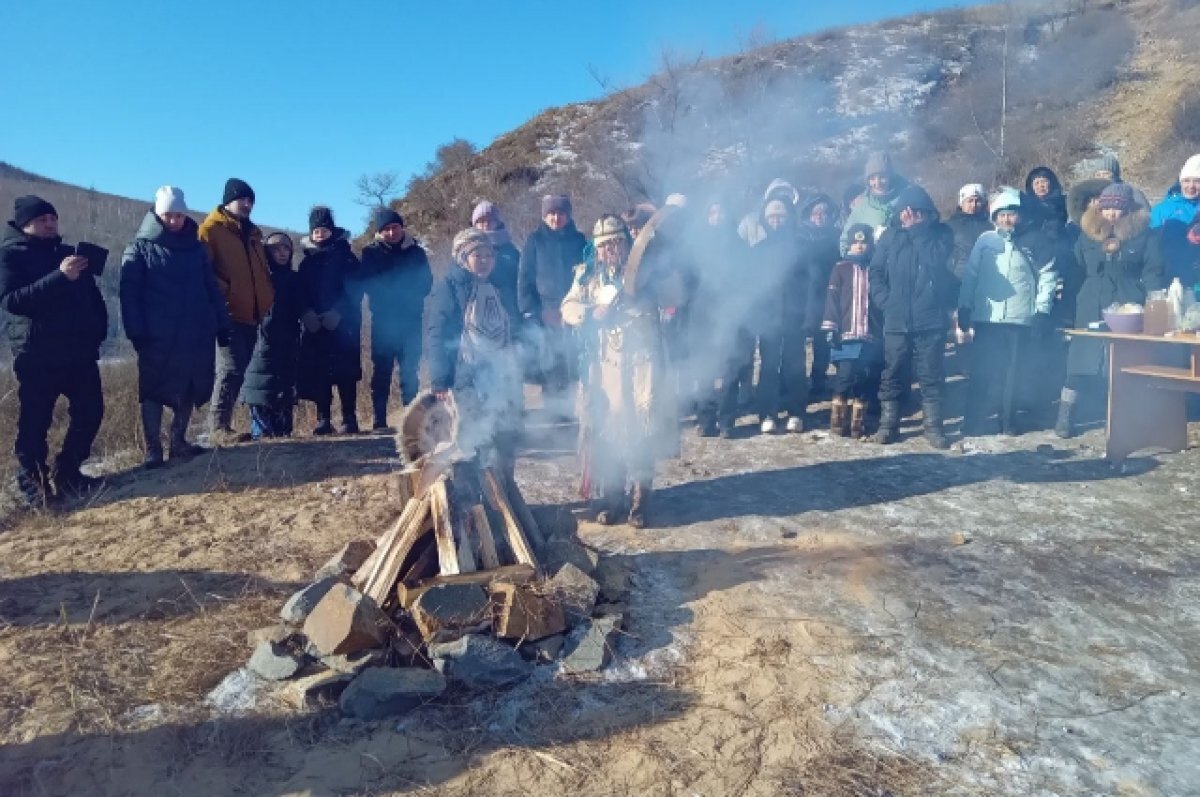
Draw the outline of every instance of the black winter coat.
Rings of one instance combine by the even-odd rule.
[[[778,335],[785,329],[811,329],[808,316],[813,277],[803,256],[800,239],[794,226],[786,226],[776,231],[763,221],[764,236],[750,251],[758,296],[749,319],[749,327],[755,335]],[[821,320],[819,313],[812,321],[818,328]]]
[[[968,214],[958,208],[945,222],[952,232],[954,237],[954,246],[951,261],[951,271],[957,279],[961,280],[965,269],[966,263],[977,240],[984,233],[994,229],[986,211],[975,214]]]
[[[325,399],[330,385],[356,382],[362,378],[361,359],[362,293],[359,262],[351,250],[346,230],[338,228],[330,239],[318,245],[306,237],[300,242],[304,257],[298,267],[298,286],[301,314],[309,310],[321,315],[334,309],[342,318],[334,331],[322,328],[315,332],[302,329],[297,377],[297,393],[299,398],[316,401]]]
[[[947,225],[939,221],[931,220],[907,229],[897,224],[888,228],[879,239],[869,270],[869,288],[871,304],[882,312],[884,334],[909,334],[945,330],[957,298],[955,281],[949,265],[954,245],[953,233]]]
[[[427,303],[423,349],[424,359],[430,389],[435,391],[455,389],[469,380],[469,375],[458,373],[460,346],[464,328],[464,317],[477,277],[456,264],[450,267],[447,275],[436,282]],[[511,298],[497,287],[502,302],[508,302]],[[518,309],[514,306],[507,306],[510,317],[515,317]]]
[[[518,279],[519,313],[531,315],[539,324],[542,309],[558,309],[573,283],[575,266],[583,262],[586,240],[571,220],[562,230],[552,231],[544,222],[528,236],[520,259]]]
[[[366,246],[362,253],[361,283],[367,297],[371,315],[372,353],[398,352],[420,339],[425,301],[433,285],[433,276],[426,251],[407,233],[398,245],[393,246],[377,240]]]
[[[519,271],[521,256],[520,250],[510,242],[499,245],[495,249],[495,264],[490,279],[500,292],[506,307],[512,313],[513,329],[517,328],[521,319],[520,313],[517,309],[519,305],[518,295]]]
[[[1068,221],[1067,201],[1060,181],[1056,174],[1047,167],[1041,166],[1032,170],[1027,177],[1024,191],[1021,196],[1022,200],[1022,212],[1026,215],[1032,214],[1043,232],[1053,239],[1057,238],[1062,232]],[[1038,198],[1032,187],[1033,180],[1038,177],[1046,177],[1050,184],[1050,192],[1045,198]]]
[[[27,235],[9,221],[0,240],[0,308],[9,314],[6,325],[16,374],[30,368],[68,368],[81,362],[96,361],[108,330],[107,307],[95,280],[100,275],[88,269],[72,283],[59,268],[62,260],[73,254],[73,248],[63,245],[61,238],[39,239]]]
[[[271,309],[261,323],[254,352],[246,371],[239,399],[248,405],[267,406],[290,406],[294,403],[300,344],[301,329],[299,319],[301,312],[299,277],[289,264],[279,266],[271,259],[270,272],[275,291],[275,298]]]
[[[805,279],[808,291],[804,316],[805,329],[809,335],[818,334],[825,307],[827,289],[834,266],[840,261],[840,228],[835,225],[828,228],[818,228],[803,222],[798,231],[800,242],[801,272],[807,275]],[[832,208],[837,206],[826,199]]]
[[[1086,328],[1088,324],[1102,319],[1104,309],[1115,303],[1144,303],[1148,292],[1164,288],[1164,268],[1161,256],[1158,232],[1150,229],[1147,211],[1137,210],[1111,225],[1103,221],[1098,208],[1089,208],[1081,220],[1081,232],[1075,246],[1074,273],[1064,275],[1064,292],[1074,297],[1075,328]],[[1071,342],[1068,358],[1068,374],[1098,377],[1106,372],[1105,343],[1095,339],[1075,338]],[[1110,235],[1116,236],[1109,247]]]
[[[214,381],[215,346],[218,330],[231,328],[226,302],[218,287],[207,253],[197,236],[198,226],[190,217],[178,233],[168,231],[154,212],[147,213],[132,243],[125,249],[120,272],[120,305],[125,333],[138,353],[139,398],[177,409],[203,406],[212,394]]]

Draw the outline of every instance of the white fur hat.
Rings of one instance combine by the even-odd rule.
[[[1185,163],[1180,173],[1180,180],[1188,178],[1200,178],[1200,153],[1190,157]]]
[[[963,185],[958,194],[960,204],[965,199],[972,196],[977,197],[982,200],[986,199],[986,193],[983,185],[977,183]]]
[[[1002,210],[1008,210],[1019,211],[1021,202],[1020,194],[1015,188],[1009,187],[1002,187],[992,198],[989,207],[990,215],[994,218],[997,213]]]
[[[187,213],[187,208],[183,190],[171,186],[165,185],[158,188],[155,193],[154,210],[157,216],[161,216],[166,213]]]

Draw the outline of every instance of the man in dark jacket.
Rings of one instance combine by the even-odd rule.
[[[17,487],[21,497],[31,506],[43,505],[54,496],[48,464],[47,435],[59,395],[68,398],[70,421],[53,473],[53,487],[60,497],[91,492],[100,481],[83,475],[79,468],[89,455],[105,410],[98,364],[99,348],[107,333],[108,319],[106,307],[96,281],[104,265],[75,254],[59,237],[57,212],[49,202],[32,195],[15,199],[13,219],[9,221],[0,240],[0,307],[9,314],[7,328],[18,385],[19,410],[15,452],[18,463]]]
[[[432,272],[426,252],[406,230],[402,216],[390,208],[379,208],[374,215],[375,240],[364,248],[362,254],[362,281],[371,313],[371,355],[372,363],[371,390],[375,432],[388,430],[387,409],[393,373],[398,363],[400,371],[400,391],[402,403],[407,406],[416,395],[421,357],[422,319],[425,301],[433,284]]]
[[[917,185],[909,185],[895,200],[896,215],[880,240],[869,270],[870,302],[883,313],[884,365],[880,393],[882,412],[876,442],[887,444],[897,440],[900,415],[900,398],[906,387],[903,376],[912,362],[922,391],[925,433],[926,439],[935,448],[943,449],[949,446],[942,430],[942,395],[944,379],[944,349],[950,310],[955,300],[953,278],[948,264],[953,251],[953,233],[939,220],[937,210],[929,195]]]
[[[575,266],[582,262],[586,240],[576,227],[571,217],[572,210],[569,198],[564,195],[547,195],[541,200],[542,222],[526,240],[519,267],[518,282],[518,299],[520,312],[528,323],[540,325],[543,351],[541,381],[544,402],[553,403],[558,414],[567,417],[571,399],[567,394],[569,384],[575,378],[576,362],[572,333],[563,326],[559,307],[572,285]]]
[[[1027,212],[1032,212],[1033,218],[1026,221],[1035,223],[1052,241],[1056,241],[1067,223],[1068,217],[1066,198],[1059,177],[1047,166],[1038,166],[1028,174],[1022,196],[1022,203]]]

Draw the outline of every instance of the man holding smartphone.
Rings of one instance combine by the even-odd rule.
[[[104,406],[98,362],[100,346],[108,333],[107,309],[95,279],[104,262],[94,263],[61,242],[56,209],[46,200],[30,195],[15,199],[13,217],[7,224],[0,239],[0,307],[10,315],[7,328],[18,385],[19,412],[15,451],[18,462],[17,488],[20,496],[30,507],[43,506],[56,497],[75,497],[93,491],[101,481],[81,474],[80,467],[89,455],[103,416]],[[69,403],[69,426],[53,471],[47,467],[47,436],[58,397],[65,396]]]

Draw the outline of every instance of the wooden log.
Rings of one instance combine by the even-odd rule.
[[[361,592],[366,584],[377,570],[381,561],[399,534],[408,504],[406,504],[396,520],[377,540],[375,550],[362,564],[351,579],[351,583]]]
[[[452,575],[461,573],[453,526],[453,520],[447,486],[447,481],[443,478],[434,483],[429,491],[434,524],[434,531],[438,554],[439,572],[443,575]]]
[[[500,562],[496,547],[495,541],[486,511],[482,505],[474,505],[470,510],[472,525],[479,543],[480,558],[484,569],[493,569],[500,566]]]
[[[514,481],[505,478],[503,481],[506,488],[506,493],[528,537],[537,550],[542,550],[546,543],[546,539],[518,488]]]
[[[426,530],[426,522],[430,509],[430,503],[427,498],[419,501],[410,501],[399,523],[400,532],[368,582],[364,585],[363,594],[370,596],[380,605],[389,597],[398,578],[400,569],[409,552]]]
[[[404,507],[409,500],[417,496],[417,487],[421,473],[419,469],[409,467],[396,474],[395,481],[397,490],[399,497],[399,504]]]
[[[504,489],[500,481],[491,469],[484,469],[483,474],[484,488],[492,508],[498,512],[502,518],[506,540],[518,563],[537,567],[538,562]]]
[[[407,610],[420,594],[432,587],[441,584],[476,584],[487,589],[490,585],[501,583],[526,584],[533,580],[536,570],[528,565],[519,564],[503,566],[495,569],[476,571],[472,573],[451,575],[443,575],[410,583],[400,582],[396,588],[396,594],[399,604]]]
[[[436,576],[438,572],[437,545],[433,535],[431,532],[427,537],[423,534],[421,538],[425,543],[420,545],[420,551],[410,565],[402,571],[401,582],[413,582]],[[432,516],[427,523],[429,531],[432,532]]]

